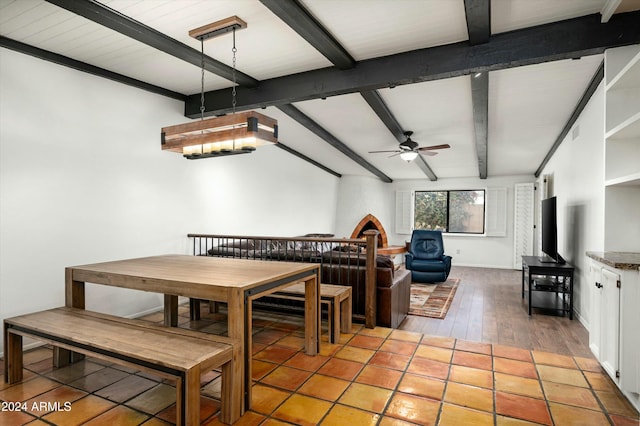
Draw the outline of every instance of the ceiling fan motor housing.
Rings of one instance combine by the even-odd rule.
[[[416,150],[418,147],[418,143],[415,142],[409,138],[407,140],[403,142],[399,145],[402,150],[411,151]]]

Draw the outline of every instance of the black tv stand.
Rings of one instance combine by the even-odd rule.
[[[568,314],[569,319],[573,319],[573,283],[574,267],[569,264],[563,264],[556,262],[541,262],[539,256],[522,256],[522,298],[528,297],[528,314],[531,315],[533,308],[537,308],[542,311],[554,311],[563,315]]]

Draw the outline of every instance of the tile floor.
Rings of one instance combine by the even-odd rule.
[[[304,354],[302,321],[297,317],[256,312],[254,316],[253,405],[237,424],[258,425],[419,425],[640,425],[639,416],[593,359],[574,357],[382,328],[368,329],[354,324],[351,334],[343,334],[339,344],[328,344],[324,333],[321,354],[312,358]],[[0,382],[0,400],[4,402],[0,417],[0,425],[46,424],[63,425],[160,425],[175,422],[175,393],[170,382],[91,358],[58,370],[51,369],[51,348],[42,347],[25,353],[25,379],[21,384],[10,386]],[[202,379],[201,417],[206,425],[218,425],[220,378],[217,372],[211,372]],[[224,314],[204,314],[201,321],[189,322],[186,307],[180,307],[181,326],[217,333],[226,328]],[[7,402],[20,402],[24,410],[6,411],[15,408]],[[163,319],[160,313],[145,318],[156,323]]]

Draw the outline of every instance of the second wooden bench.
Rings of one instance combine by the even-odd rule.
[[[321,304],[327,304],[329,341],[331,343],[338,343],[340,339],[340,333],[350,333],[352,325],[352,305],[351,294],[352,288],[348,286],[335,285],[331,284],[320,284]],[[269,295],[269,297],[273,297],[294,300],[304,301],[305,297],[305,287],[303,283],[296,283],[282,290]]]
[[[242,410],[241,384],[242,380],[237,348],[229,338],[188,330],[158,326],[144,321],[127,319],[74,308],[58,308],[4,319],[5,382],[12,384],[22,380],[23,372],[22,340],[23,336],[48,343],[58,347],[152,373],[165,378],[176,378],[177,425],[200,425],[200,375],[217,368],[222,368],[222,391],[220,420],[225,423],[232,423],[240,417]]]
[[[341,332],[350,334],[352,325],[352,288],[347,286],[328,284],[320,284],[320,288],[321,304],[327,305],[329,342],[334,343],[339,342]],[[305,298],[305,287],[304,283],[296,283],[283,290],[278,291],[268,295],[269,297],[301,301],[304,302]],[[200,299],[190,299],[190,319],[194,321],[201,319],[200,310]],[[210,312],[218,312],[218,302],[213,301],[209,301],[209,308]]]

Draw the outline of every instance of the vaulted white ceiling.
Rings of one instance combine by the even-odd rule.
[[[534,174],[558,138],[602,62],[601,50],[581,58],[556,60],[552,57],[519,66],[488,69],[487,176]],[[199,67],[56,5],[56,0],[0,0],[0,35],[6,40],[15,41],[185,95],[199,94],[201,71]],[[189,30],[236,14],[249,26],[236,34],[237,70],[261,82],[334,66],[327,58],[259,0],[103,0],[96,2],[200,52],[200,42],[188,36]],[[358,71],[358,62],[433,47],[467,42],[469,38],[464,0],[298,0],[306,10],[356,62],[354,70]],[[449,144],[452,148],[424,158],[437,178],[471,177],[479,175],[472,91],[473,72],[405,84],[392,81],[374,89],[402,129],[413,131],[413,139],[423,145]],[[356,92],[291,100],[291,104],[373,167],[391,179],[428,179],[417,161],[408,163],[384,153],[370,154],[372,150],[392,150],[397,148],[398,140],[360,94]],[[600,13],[608,0],[490,0],[490,31],[492,35]],[[340,175],[375,175],[276,106],[268,106],[263,113],[278,119],[280,142]],[[204,54],[226,65],[232,66],[232,35],[227,34],[204,42]],[[229,89],[231,81],[208,71],[205,76],[205,91]],[[241,85],[238,90],[240,99],[244,89]]]

